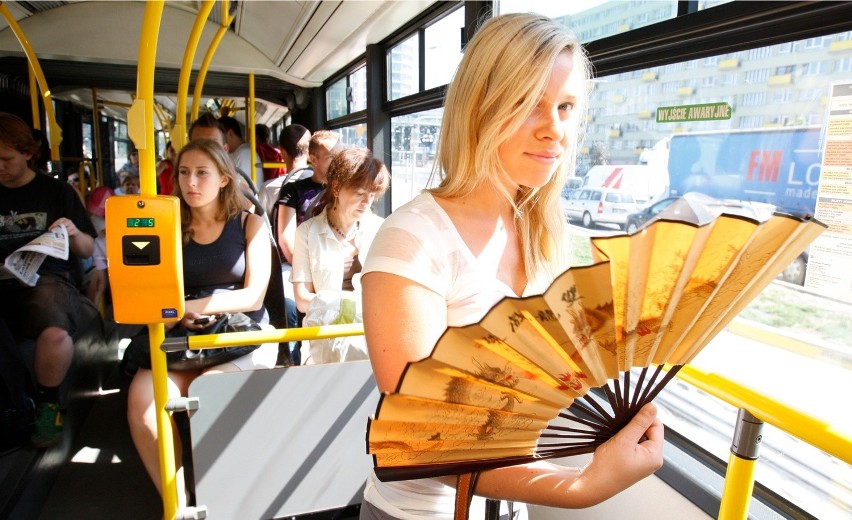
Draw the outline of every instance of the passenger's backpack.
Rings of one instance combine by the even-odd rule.
[[[0,455],[25,445],[34,426],[34,403],[26,391],[29,376],[23,364],[13,357],[7,350],[16,344],[9,336],[0,331]]]

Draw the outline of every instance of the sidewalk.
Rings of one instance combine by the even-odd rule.
[[[852,371],[852,347],[844,347],[840,345],[835,345],[816,337],[799,334],[769,326],[753,321],[742,318],[736,318],[728,325],[727,330],[736,335],[779,348],[810,358],[837,365],[842,368]]]

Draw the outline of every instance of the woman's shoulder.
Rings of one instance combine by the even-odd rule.
[[[253,228],[257,228],[262,227],[266,223],[263,217],[251,212],[244,210],[234,218],[239,220],[244,226]]]
[[[331,232],[326,215],[325,208],[322,212],[304,221],[296,227],[296,234],[316,234],[326,232],[331,233]]]
[[[443,210],[437,203],[432,195],[427,192],[418,195],[410,201],[397,209],[385,219],[385,227],[399,227],[410,228],[418,233],[431,229],[443,230],[450,221]]]
[[[422,251],[426,253],[423,257],[453,257],[462,246],[452,222],[431,194],[424,192],[396,210],[386,218],[377,233],[370,251],[372,256],[374,247],[377,254],[383,254],[387,256],[402,255],[409,259],[414,251]]]

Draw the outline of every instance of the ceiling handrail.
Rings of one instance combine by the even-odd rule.
[[[0,2],[0,10],[19,42],[28,59],[30,68],[35,76],[42,95],[44,108],[48,121],[48,130],[51,152],[51,160],[58,161],[60,156],[59,145],[62,140],[62,131],[57,123],[52,101],[51,94],[37,56],[28,39],[13,16],[3,2]]]

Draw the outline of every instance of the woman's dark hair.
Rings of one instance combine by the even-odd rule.
[[[330,163],[327,175],[327,188],[323,193],[320,203],[322,207],[332,207],[340,190],[346,188],[363,188],[380,196],[388,188],[390,181],[390,175],[383,162],[372,155],[371,151],[365,148],[347,148],[337,154]]]

